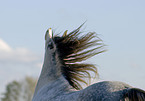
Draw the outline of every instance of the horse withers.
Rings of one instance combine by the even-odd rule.
[[[85,63],[81,62],[91,57],[100,53],[102,53],[105,51],[103,42],[102,41],[97,35],[95,32],[90,32],[86,34],[82,34],[80,31],[81,26],[68,34],[66,30],[62,36],[60,36],[54,35],[54,34],[51,28],[47,30],[45,37],[45,54],[43,66],[35,91],[32,101],[145,101],[145,91],[142,90],[137,88],[134,88],[129,85],[122,82],[112,81],[105,81],[96,83],[87,87],[87,88],[83,89],[81,85],[82,83],[87,84],[89,84],[88,83],[85,78],[91,78],[91,75],[89,71],[93,72],[97,75],[98,74],[97,69],[93,64]]]

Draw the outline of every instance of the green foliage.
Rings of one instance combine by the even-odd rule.
[[[33,96],[34,91],[36,82],[36,79],[35,79],[31,77],[27,77],[23,80],[18,82],[19,81],[13,81],[9,83],[6,87],[6,92],[2,94],[5,96],[0,100],[3,101],[31,101]]]
[[[16,101],[18,101],[17,95],[18,97],[19,95],[20,83],[16,82],[18,81],[14,81],[10,83],[9,83],[6,88],[6,92],[4,94],[4,98],[2,98],[2,101],[12,101],[12,99]]]

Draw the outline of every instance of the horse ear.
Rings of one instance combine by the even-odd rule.
[[[67,36],[67,31],[69,30],[66,30],[63,35],[63,37]]]
[[[49,39],[47,38],[51,39],[53,35],[52,33],[52,29],[50,27],[46,32],[45,36],[45,40]]]

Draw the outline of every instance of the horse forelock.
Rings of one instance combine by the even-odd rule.
[[[95,32],[90,32],[86,34],[82,35],[82,31],[81,33],[80,30],[81,26],[75,30],[71,32],[70,32],[67,36],[66,31],[63,36],[59,37],[60,36],[54,36],[53,39],[56,46],[56,52],[58,56],[59,63],[61,63],[61,70],[62,74],[72,87],[78,90],[82,89],[80,82],[85,83],[87,86],[88,82],[85,79],[86,77],[90,79],[89,80],[91,79],[91,74],[88,72],[90,71],[94,72],[97,76],[98,75],[97,68],[92,64],[82,63],[82,61],[86,60],[91,57],[98,54],[103,52],[105,51],[103,42],[102,41],[97,35]]]

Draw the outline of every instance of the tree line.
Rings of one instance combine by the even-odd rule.
[[[8,84],[7,83],[6,89],[4,93],[2,93],[3,97],[2,96],[1,101],[32,101],[33,94],[35,89],[36,81],[38,81],[34,78],[30,77],[24,77],[26,78],[20,81],[13,80],[15,81],[13,81]]]

